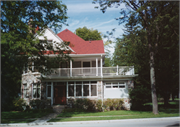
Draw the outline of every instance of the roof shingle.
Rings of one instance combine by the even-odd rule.
[[[65,29],[65,30],[57,34],[63,41],[69,41],[70,43],[70,45],[69,45],[75,52],[75,54],[101,54],[105,53],[104,51],[104,47],[103,40],[102,40],[86,41],[81,38],[69,30],[67,29]]]

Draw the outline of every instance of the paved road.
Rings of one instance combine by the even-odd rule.
[[[157,118],[143,119],[139,119],[119,120],[114,120],[106,121],[108,120],[102,121],[95,121],[73,122],[62,122],[46,123],[39,125],[31,125],[29,126],[36,127],[179,127],[179,125],[180,117],[177,117],[173,118]],[[30,125],[26,125],[23,124],[21,125],[18,126],[28,126]],[[52,125],[49,125],[50,124]]]

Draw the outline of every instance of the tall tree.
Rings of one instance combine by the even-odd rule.
[[[98,30],[89,29],[86,27],[82,27],[84,28],[78,28],[75,30],[75,34],[77,35],[86,41],[93,40],[102,40],[102,36],[101,32],[98,32]]]
[[[161,28],[165,28],[160,24],[168,17],[169,17],[169,13],[165,13],[167,12],[171,12],[171,11],[173,7],[178,8],[178,2],[165,2],[159,1],[155,2],[145,1],[136,1],[126,0],[112,1],[94,0],[94,4],[98,2],[100,4],[100,8],[103,12],[104,13],[108,7],[119,6],[123,3],[125,4],[127,8],[125,9],[121,9],[120,14],[122,15],[116,19],[120,22],[118,23],[126,22],[128,21],[131,29],[144,29],[146,34],[146,38],[145,38],[148,44],[149,54],[150,74],[151,91],[152,95],[153,111],[154,114],[158,114],[158,110],[157,97],[156,90],[157,84],[155,78],[155,61],[155,56],[159,50],[158,51],[159,46],[159,42],[163,38],[160,38],[163,33]]]
[[[43,56],[43,51],[44,53],[45,49],[44,45],[48,43],[45,40],[44,42],[40,41],[35,38],[34,34],[41,34],[35,28],[39,27],[41,29],[48,27],[55,29],[55,31],[59,30],[64,23],[66,25],[67,14],[66,16],[67,7],[59,1],[1,1],[1,45],[2,49],[1,54],[2,67],[1,74],[2,80],[1,85],[2,95],[2,106],[5,107],[9,105],[12,105],[12,101],[14,97],[18,97],[18,93],[20,93],[21,77],[23,66],[28,63],[28,58],[31,58],[31,61],[38,63],[39,70],[45,71],[42,66],[47,67],[47,63],[44,61],[49,59]],[[62,60],[62,57],[63,51],[59,49],[60,55],[56,58],[51,61]],[[53,50],[52,46],[46,45],[46,49]]]

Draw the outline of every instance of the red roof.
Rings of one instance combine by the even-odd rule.
[[[104,51],[104,47],[103,40],[102,40],[86,41],[81,38],[69,30],[67,29],[65,29],[65,30],[57,34],[63,41],[67,41],[71,43],[70,44],[69,46],[74,50],[76,54],[100,54],[105,53]]]

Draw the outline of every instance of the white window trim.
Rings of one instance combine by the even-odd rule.
[[[109,82],[108,81],[108,85],[106,85],[106,83],[103,84],[105,84],[104,88],[105,89],[107,90],[112,89],[126,89],[126,85],[125,81],[123,84],[120,84],[118,81],[116,85],[117,86],[118,84],[118,88],[113,88],[113,83],[115,82]],[[106,86],[112,86],[110,87],[112,88],[106,88]],[[125,86],[124,88],[120,88],[120,86]],[[110,85],[109,84],[110,83]]]
[[[87,81],[90,83],[88,84],[83,84],[83,81],[71,81],[69,82],[74,82],[74,96],[70,96],[67,94],[67,98],[97,98],[98,96],[98,82],[95,84],[91,84],[90,82],[92,81]],[[89,85],[89,96],[83,96],[83,87],[85,85]],[[82,91],[81,89],[82,95],[82,96],[76,96],[76,85],[82,85],[82,89],[81,87]],[[91,96],[91,85],[96,85],[96,96]],[[67,90],[68,92],[66,93],[70,92],[68,90],[68,85],[69,85],[67,81]],[[82,84],[76,84],[76,82],[82,82]]]
[[[51,81],[49,85],[47,81],[46,83],[46,95],[47,99],[51,99],[52,95],[52,88]],[[48,86],[51,86],[51,96],[49,98],[48,95]]]
[[[32,99],[41,99],[41,82],[40,85],[40,97],[38,98],[34,98],[33,94],[34,84],[39,84],[37,83],[33,83],[32,86]]]
[[[27,83],[24,83],[22,89],[23,94],[22,92],[23,96],[23,98],[26,99],[30,98],[29,97],[29,93],[27,98],[25,95],[25,92],[24,85],[26,85],[26,94],[27,94],[29,90],[27,86]]]

